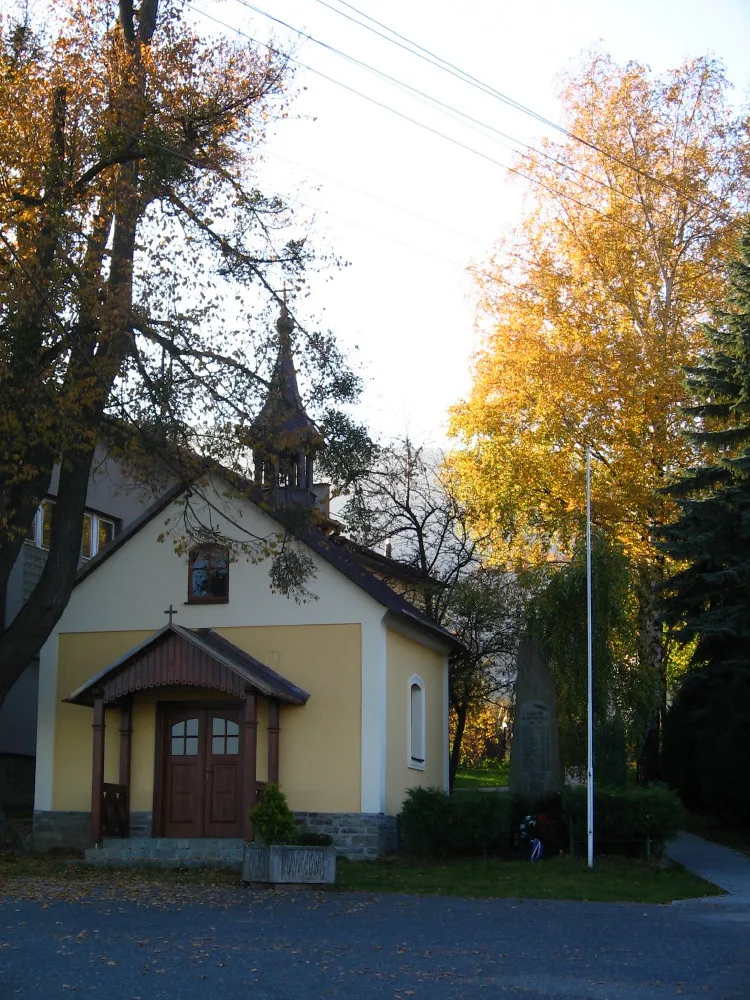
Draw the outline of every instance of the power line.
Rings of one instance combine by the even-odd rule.
[[[392,44],[433,65],[445,72],[493,97],[518,111],[563,134],[568,138],[597,152],[601,155],[652,182],[668,190],[682,194],[677,188],[600,146],[592,141],[579,136],[562,125],[551,120],[479,79],[447,60],[439,56],[350,4],[345,0],[337,0],[340,4],[387,32],[394,37],[390,38],[379,31],[339,10],[323,0],[316,0],[316,2]],[[704,206],[686,197],[687,202],[698,207]],[[729,217],[721,213],[726,222]]]
[[[481,238],[446,225],[430,217],[398,204],[372,192],[351,184],[347,181],[293,160],[267,149],[264,155],[269,155],[273,158],[314,174],[339,186],[422,221],[468,241],[476,243],[490,250],[497,249],[494,245]]]
[[[596,214],[640,237],[640,231],[622,220],[612,217],[600,209],[555,188],[517,168],[513,167],[486,154],[465,143],[446,134],[392,107],[293,57],[289,56],[290,61],[366,101],[454,145],[467,151],[508,172],[523,178],[547,191],[557,198],[571,202],[585,210]],[[274,52],[278,51],[272,46],[259,40],[236,27],[200,9],[188,0],[181,0],[183,6],[250,41],[263,46]],[[285,22],[267,15],[276,22],[286,26]],[[299,31],[300,36],[312,38]]]
[[[419,254],[434,258],[464,271],[470,270],[475,274],[490,278],[495,277],[491,272],[468,265],[399,239],[391,235],[353,221],[330,211],[299,200],[296,205],[308,209],[314,213],[329,216],[346,225],[374,235]],[[466,239],[479,243],[488,249],[496,251],[497,247],[485,241],[442,224],[428,217],[336,178],[298,163],[290,159],[271,152],[271,156],[282,161],[317,174],[353,191],[394,209],[411,215],[423,221]],[[190,165],[194,165],[190,158],[174,148],[148,140],[142,140],[143,145],[181,157]],[[508,249],[504,247],[503,253],[533,267],[537,263],[529,258]],[[116,128],[121,134],[131,137],[135,136],[121,128]]]
[[[416,96],[421,100],[441,110],[456,120],[470,124],[479,133],[518,154],[517,148],[486,135],[487,131],[526,148],[537,155],[549,160],[568,172],[582,176],[587,180],[635,204],[639,204],[638,199],[619,190],[607,182],[593,176],[528,143],[501,130],[496,127],[428,94],[416,87],[393,76],[336,47],[301,30],[254,5],[247,0],[235,0],[238,4],[269,19],[293,32],[306,41],[309,41],[394,85]],[[315,0],[337,13],[341,13],[322,0]],[[523,175],[533,182],[540,183],[533,178]],[[579,182],[573,181],[580,187],[585,190]],[[359,24],[355,19],[342,15]],[[375,33],[383,37],[379,31]]]

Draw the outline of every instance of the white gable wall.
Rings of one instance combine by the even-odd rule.
[[[148,523],[75,587],[64,614],[41,651],[35,809],[52,809],[52,797],[56,683],[57,635],[77,632],[159,630],[168,620],[163,612],[170,604],[177,609],[176,623],[187,628],[226,628],[259,625],[361,624],[362,641],[362,750],[361,811],[375,813],[385,809],[386,651],[385,608],[309,549],[317,575],[306,585],[319,599],[303,604],[270,591],[268,560],[255,565],[242,556],[230,568],[228,604],[187,605],[187,555],[176,556],[171,538],[159,543],[159,536],[181,516],[182,507],[175,505]],[[277,523],[254,504],[244,499],[225,500],[219,491],[209,486],[204,490],[207,498],[223,515],[203,503],[197,495],[190,499],[196,514],[205,524],[210,516],[213,525],[233,539],[245,537],[228,519],[255,535],[266,538],[279,530]]]

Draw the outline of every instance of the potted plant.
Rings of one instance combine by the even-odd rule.
[[[272,783],[266,787],[263,800],[251,811],[255,840],[245,845],[243,869],[243,881],[252,884],[318,884],[335,882],[336,853],[330,838],[300,829],[282,791]]]

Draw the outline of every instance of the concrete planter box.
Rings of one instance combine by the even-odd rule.
[[[291,884],[311,884],[334,883],[336,871],[336,852],[334,846],[263,845],[249,842],[244,848],[243,881],[247,883]]]

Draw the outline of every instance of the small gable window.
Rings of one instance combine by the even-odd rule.
[[[26,540],[31,542],[39,548],[48,549],[50,545],[51,535],[52,509],[55,501],[47,500],[43,500],[38,508],[27,533]]]
[[[102,548],[114,538],[115,532],[115,525],[113,520],[91,513],[85,513],[83,522],[81,551],[82,559],[86,561],[94,556]]]
[[[409,685],[409,731],[408,735],[409,753],[408,767],[423,770],[425,765],[425,700],[424,683],[419,676],[415,675],[410,678]]]
[[[202,545],[191,550],[189,558],[188,603],[223,603],[228,601],[229,564],[229,553],[227,549],[217,545]]]

